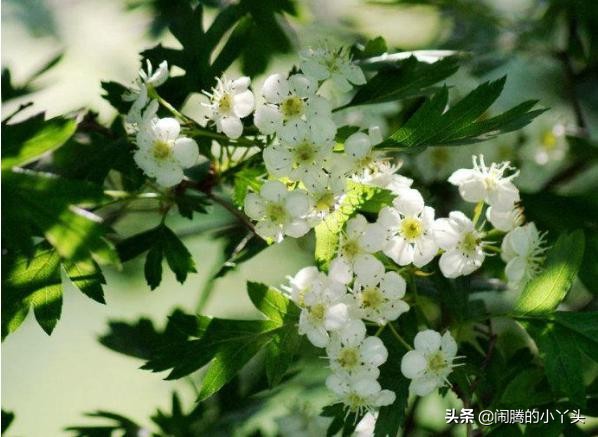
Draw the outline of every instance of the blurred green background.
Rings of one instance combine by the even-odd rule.
[[[134,321],[147,316],[160,328],[175,306],[194,313],[207,276],[218,263],[220,245],[201,232],[215,222],[225,222],[230,219],[226,211],[216,209],[213,214],[189,221],[174,219],[199,269],[181,286],[168,271],[161,286],[151,293],[143,280],[142,261],[126,264],[123,271],[107,271],[106,306],[99,305],[71,288],[65,290],[62,319],[51,337],[46,336],[30,314],[23,326],[2,344],[2,407],[17,413],[10,435],[39,437],[64,435],[63,427],[84,422],[82,413],[100,409],[118,411],[142,423],[159,407],[169,407],[171,392],[176,388],[188,404],[192,402],[193,392],[185,381],[163,381],[163,375],[138,370],[140,361],[115,353],[96,342],[111,319]],[[114,115],[112,108],[101,97],[100,80],[114,80],[129,84],[137,72],[140,51],[164,40],[168,43],[175,41],[167,34],[154,38],[148,31],[153,15],[147,7],[129,8],[124,0],[2,0],[2,65],[9,67],[16,83],[25,82],[30,74],[59,52],[65,53],[61,62],[34,83],[40,90],[28,97],[36,103],[19,117],[43,110],[51,116],[86,107],[99,111],[101,120],[108,122]],[[382,35],[390,46],[406,49],[434,48],[451,33],[454,24],[433,7],[371,4],[356,0],[301,1],[298,17],[290,20],[297,48],[325,40],[352,43],[355,34],[371,37]],[[289,240],[272,247],[216,283],[204,313],[222,316],[250,316],[254,313],[245,292],[245,280],[254,280],[276,285],[312,260],[309,242]],[[562,100],[559,65],[549,59],[514,56],[483,79],[509,75],[505,93],[496,106],[500,110],[526,98],[537,98],[553,109],[527,129],[531,139],[540,138],[558,122],[566,125],[572,121],[572,115]],[[509,157],[518,140],[515,134],[485,145],[461,149],[449,160],[436,148],[409,164],[416,167],[423,178],[445,177],[454,169],[469,163],[472,151],[484,150],[494,159]],[[522,172],[521,183],[533,192],[559,165],[532,165]],[[126,233],[150,227],[157,218],[139,212],[118,223],[119,232]],[[531,1],[518,0],[490,2],[508,17],[524,14]],[[422,403],[423,410],[432,409],[441,413],[428,419],[432,428],[442,427],[444,410],[435,396]],[[469,89],[478,81],[461,72],[453,80],[457,93]],[[295,59],[291,56],[277,60],[270,70],[287,69]],[[584,184],[596,183],[598,175],[594,167],[583,178]],[[14,100],[2,108],[8,114],[24,100]],[[193,98],[185,109],[191,114],[198,110]],[[598,114],[585,107],[589,121],[595,121]],[[376,121],[380,114],[352,114]],[[577,289],[581,301],[587,298],[584,289]],[[573,192],[580,187],[573,183],[565,189]],[[508,48],[509,40],[506,34],[502,43]]]

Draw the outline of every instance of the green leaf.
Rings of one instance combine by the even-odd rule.
[[[447,110],[446,106],[448,102],[448,89],[445,87],[430,98],[408,119],[406,123],[377,147],[411,148],[421,146],[451,145],[468,144],[486,140],[495,136],[518,129],[528,124],[533,119],[545,110],[531,110],[536,103],[535,101],[527,101],[503,113],[491,118],[483,118],[487,110],[498,97],[502,91],[505,81],[505,77],[496,81],[484,83]]]
[[[266,372],[270,386],[275,386],[281,381],[293,361],[301,342],[301,338],[295,325],[300,313],[299,308],[291,301],[279,292],[263,284],[248,281],[247,287],[249,296],[254,306],[270,320],[280,323],[283,327],[272,339],[266,348]]]
[[[185,282],[188,273],[195,273],[196,271],[193,259],[190,253],[181,241],[172,230],[165,226],[164,225],[160,236],[161,240],[162,250],[166,258],[166,260],[170,268],[175,274],[177,281],[181,283]]]
[[[386,191],[375,187],[363,185],[358,183],[348,182],[347,193],[339,209],[328,216],[320,224],[315,227],[316,243],[315,254],[316,262],[322,266],[326,266],[335,256],[340,234],[346,222],[360,210],[362,206],[367,205],[368,201],[373,201],[377,195]]]
[[[584,237],[582,231],[576,231],[570,234],[562,234],[548,254],[543,270],[538,276],[528,283],[515,304],[515,312],[519,314],[541,314],[551,312],[562,302],[573,283],[583,259],[584,245]]]
[[[38,159],[44,154],[52,151],[63,145],[75,132],[77,125],[74,120],[58,117],[45,121],[40,125],[37,117],[33,117],[17,125],[4,125],[2,131],[2,170],[10,169],[15,166],[24,166]],[[27,129],[25,133],[26,138],[12,131],[16,129],[22,130]],[[19,138],[14,138],[17,134]]]
[[[60,270],[60,258],[56,251],[44,245],[38,245],[32,259],[22,256],[14,258],[3,256],[2,307],[2,338],[15,331],[21,324],[28,312],[30,306],[33,305],[36,317],[43,329],[50,335],[60,315],[62,288]]]
[[[162,277],[162,267],[163,255],[162,248],[158,245],[154,245],[148,252],[145,261],[144,268],[144,272],[147,283],[153,291],[160,284]]]
[[[24,244],[15,240],[23,239],[30,242],[34,233],[42,235],[55,247],[61,256],[67,259],[87,258],[89,254],[98,251],[106,261],[117,261],[116,253],[103,238],[106,231],[101,218],[78,206],[102,202],[104,198],[103,190],[98,186],[81,181],[69,180],[51,174],[19,169],[2,172],[2,205],[6,221],[3,225],[3,238],[7,247],[20,249]]]
[[[544,363],[546,375],[553,390],[556,394],[565,396],[577,406],[584,406],[586,402],[580,351],[574,333],[550,321],[538,321],[529,319],[523,322],[539,348],[540,356]]]
[[[273,359],[268,372],[270,381],[274,383],[279,381],[291,362],[296,350],[288,345],[299,343],[296,339],[289,337],[292,328],[295,332],[298,319],[298,309],[275,290],[261,284],[251,283],[247,285],[252,298],[269,320],[231,320],[198,316],[195,335],[191,338],[181,342],[173,342],[153,352],[151,357],[143,368],[156,372],[172,369],[167,379],[177,379],[192,373],[208,364],[208,369],[204,377],[198,401],[206,399],[216,392],[236,375],[256,353],[267,347],[267,359]]]
[[[14,413],[2,409],[1,412],[1,432],[4,433],[10,426],[13,421],[14,421],[15,415]]]
[[[457,57],[448,57],[432,64],[420,62],[413,56],[399,63],[393,68],[386,68],[380,71],[364,85],[358,89],[352,100],[343,107],[382,103],[431,94],[431,86],[454,74],[459,69],[459,62]]]
[[[234,186],[232,199],[236,206],[241,207],[243,206],[245,198],[249,190],[256,192],[258,192],[261,186],[260,177],[265,174],[265,168],[261,167],[247,167],[234,174]]]
[[[69,278],[79,290],[92,299],[100,303],[105,304],[104,295],[102,285],[106,283],[105,279],[98,264],[92,259],[86,259],[73,262],[68,261],[64,262],[64,267]]]
[[[162,261],[165,257],[170,268],[175,274],[177,281],[183,283],[186,279],[188,273],[196,272],[194,261],[190,253],[181,241],[172,230],[162,223],[156,227],[138,234],[132,236],[120,242],[117,246],[120,257],[124,261],[132,259],[145,252],[148,251],[146,258],[144,271],[147,282],[153,291],[161,282],[162,276]]]

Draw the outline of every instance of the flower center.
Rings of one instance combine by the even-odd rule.
[[[351,369],[355,367],[360,361],[360,355],[358,350],[354,348],[345,348],[340,352],[337,360],[341,367],[347,369]]]
[[[268,220],[275,223],[280,224],[284,223],[286,219],[286,211],[282,205],[277,203],[269,203],[266,208],[266,216]]]
[[[155,140],[152,151],[153,157],[157,160],[163,160],[168,158],[171,154],[172,150],[169,143],[165,141],[161,140]]]
[[[469,232],[464,235],[462,240],[461,243],[461,249],[466,253],[473,253],[476,249],[478,245],[478,240],[476,235],[472,232]]]
[[[286,119],[297,117],[303,114],[304,110],[304,103],[302,99],[296,96],[291,96],[282,101],[280,107],[283,114]]]
[[[334,205],[335,201],[334,196],[332,192],[326,192],[316,199],[315,206],[316,210],[321,211],[329,211],[332,206]]]
[[[360,247],[357,241],[355,240],[348,240],[343,244],[342,251],[343,253],[347,258],[352,259],[357,255],[360,253]]]
[[[428,357],[428,370],[432,373],[438,374],[444,370],[447,366],[447,362],[442,352],[440,350]]]
[[[557,145],[557,138],[552,131],[546,131],[542,136],[541,142],[544,149],[550,151],[555,149]]]
[[[219,112],[224,113],[229,113],[231,110],[233,105],[232,104],[232,97],[230,94],[226,93],[222,95],[222,96],[219,100],[218,104]]]
[[[361,396],[355,393],[351,393],[347,398],[346,400],[346,404],[349,408],[350,410],[354,412],[362,410],[363,407],[366,403],[365,399]]]
[[[384,297],[380,289],[376,287],[372,287],[365,290],[361,293],[361,302],[364,307],[374,309],[378,308],[384,301]]]
[[[306,163],[310,163],[314,162],[316,154],[315,149],[313,145],[308,143],[304,143],[299,145],[295,148],[294,153],[295,162],[300,165]]]
[[[309,313],[312,319],[320,322],[324,320],[325,313],[326,307],[322,304],[316,304],[310,308]]]
[[[371,153],[369,153],[359,160],[357,164],[360,169],[364,169],[368,168],[372,166],[374,162],[374,159]]]
[[[401,223],[400,228],[400,232],[402,236],[408,240],[412,240],[416,239],[422,235],[423,231],[423,226],[422,221],[418,219],[413,217],[406,217]]]

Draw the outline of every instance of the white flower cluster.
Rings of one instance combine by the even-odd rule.
[[[137,149],[134,154],[134,160],[147,176],[154,178],[159,185],[166,187],[171,187],[180,183],[184,176],[183,170],[194,165],[199,157],[198,145],[193,139],[180,135],[181,127],[178,120],[172,117],[158,118],[157,113],[159,104],[155,97],[154,89],[164,83],[168,78],[169,73],[166,61],[162,62],[154,73],[151,62],[147,61],[147,71],[141,70],[135,85],[122,97],[126,100],[133,101],[127,120],[136,135]]]
[[[514,170],[508,162],[486,166],[483,156],[473,156],[473,169],[460,169],[454,172],[449,178],[449,182],[458,187],[461,197],[467,202],[487,204],[486,217],[496,230],[507,232],[501,246],[501,257],[506,264],[505,273],[510,289],[519,290],[538,273],[544,260],[545,244],[545,234],[540,233],[533,222],[523,224],[524,218],[522,209],[519,205],[520,197],[519,192],[512,181],[520,172],[516,171],[509,175],[504,174],[508,171]],[[479,255],[480,265],[483,260],[483,251]]]

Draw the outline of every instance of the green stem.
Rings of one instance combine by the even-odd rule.
[[[384,330],[386,326],[386,324],[380,326],[379,327],[375,334],[376,337],[379,337],[380,335]]]
[[[402,337],[396,330],[392,324],[393,323],[388,323],[389,328],[390,326],[391,331],[396,339],[408,350],[413,350],[413,349]]]

